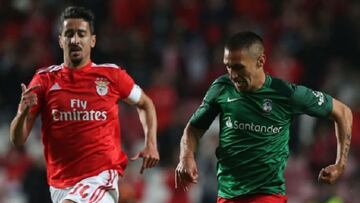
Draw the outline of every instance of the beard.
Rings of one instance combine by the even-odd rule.
[[[77,66],[82,62],[83,58],[83,56],[81,52],[80,53],[76,53],[75,51],[75,53],[70,51],[69,56],[70,60],[72,64],[72,65],[76,67]]]
[[[71,58],[71,61],[74,67],[75,66],[76,67],[77,66],[81,63],[82,59],[83,58]]]

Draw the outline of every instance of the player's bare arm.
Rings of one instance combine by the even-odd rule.
[[[349,107],[337,100],[333,98],[333,109],[331,115],[335,122],[335,128],[337,140],[337,153],[336,160],[335,164],[328,166],[320,171],[319,177],[319,181],[330,184],[334,183],[341,175],[344,171],[346,166],[351,141],[352,123],[353,118],[352,113]]]
[[[40,87],[38,86],[40,85],[35,85],[31,87],[26,87],[26,85],[22,84],[21,83],[22,93],[20,103],[19,102],[18,110],[16,115],[12,121],[10,127],[10,139],[12,143],[16,146],[20,146],[24,144],[25,143],[34,123],[36,118],[36,115],[29,113],[29,109],[33,106],[37,104],[37,95],[32,91]]]
[[[142,124],[145,135],[145,144],[144,149],[134,156],[131,160],[135,160],[139,158],[143,158],[143,163],[140,171],[141,175],[145,169],[153,167],[159,162],[159,153],[157,147],[157,136],[156,132],[157,126],[157,121],[155,108],[153,103],[151,99],[143,92],[142,92],[140,100],[137,104],[137,109],[139,116],[141,124]]]
[[[200,137],[204,134],[205,130],[198,129],[188,123],[184,130],[183,137],[182,135],[180,146],[180,151],[179,162],[176,169],[175,174],[175,188],[179,188],[183,189],[187,192],[189,184],[198,182],[198,172],[195,159],[194,154],[197,148]]]

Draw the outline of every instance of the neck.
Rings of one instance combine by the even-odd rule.
[[[255,77],[254,85],[252,89],[252,91],[255,91],[263,87],[264,84],[266,79],[266,75],[265,72],[261,72],[261,75],[260,73],[256,79]]]

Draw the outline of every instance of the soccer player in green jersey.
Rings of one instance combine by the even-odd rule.
[[[263,67],[266,59],[264,52],[263,40],[253,32],[241,32],[232,36],[225,45],[224,56],[224,63],[228,74],[221,76],[214,81],[207,92],[202,103],[194,113],[185,128],[180,145],[180,158],[175,174],[176,180],[175,187],[188,190],[189,184],[198,182],[198,174],[194,155],[200,138],[218,114],[220,125],[219,145],[215,152],[218,160],[217,168],[218,190],[218,203],[240,203],[244,202],[261,203],[274,203],[287,202],[285,191],[285,182],[283,174],[289,155],[289,149],[288,145],[290,124],[294,116],[301,114],[306,114],[317,117],[334,119],[337,142],[337,151],[335,163],[320,170],[319,181],[326,183],[334,183],[344,171],[346,164],[351,140],[352,118],[352,112],[346,105],[322,92],[312,90],[304,86],[292,84],[265,74]]]

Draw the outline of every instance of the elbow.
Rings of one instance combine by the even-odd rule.
[[[185,135],[194,137],[198,141],[205,132],[205,130],[199,129],[193,126],[189,123],[187,123],[186,128],[185,126],[184,132],[183,134]]]
[[[346,123],[347,123],[349,124],[350,132],[352,128],[353,119],[353,115],[351,109],[347,106],[345,106],[344,110],[345,120],[346,118]]]
[[[25,142],[12,142],[15,147],[19,147],[23,146]]]
[[[339,112],[335,117],[337,123],[342,125],[346,131],[347,132],[350,134],[351,134],[352,130],[353,117],[351,109],[346,105],[344,103],[341,107]]]
[[[29,127],[25,127],[26,125],[22,119],[25,119],[20,117],[15,117],[11,123],[10,126],[10,142],[14,145],[18,147],[24,145],[30,132],[28,129],[29,129]],[[32,127],[32,124],[31,125]]]
[[[334,105],[332,113],[332,116],[336,123],[342,127],[347,133],[351,133],[352,129],[353,117],[351,109],[346,105],[343,103],[339,101],[334,99],[333,105],[334,103]]]
[[[148,108],[149,108],[155,111],[155,106],[153,102],[149,97],[147,103]]]
[[[152,100],[153,99],[151,99],[144,93],[141,98],[139,102],[137,103],[137,107],[140,109],[155,109],[155,106]]]
[[[10,129],[10,141],[14,146],[19,147],[24,145],[26,141],[26,137],[25,139],[23,135],[22,137],[21,134],[14,129]]]
[[[10,141],[14,146],[19,147],[24,145],[25,144],[25,140],[23,139],[16,138],[16,136],[10,136]]]

